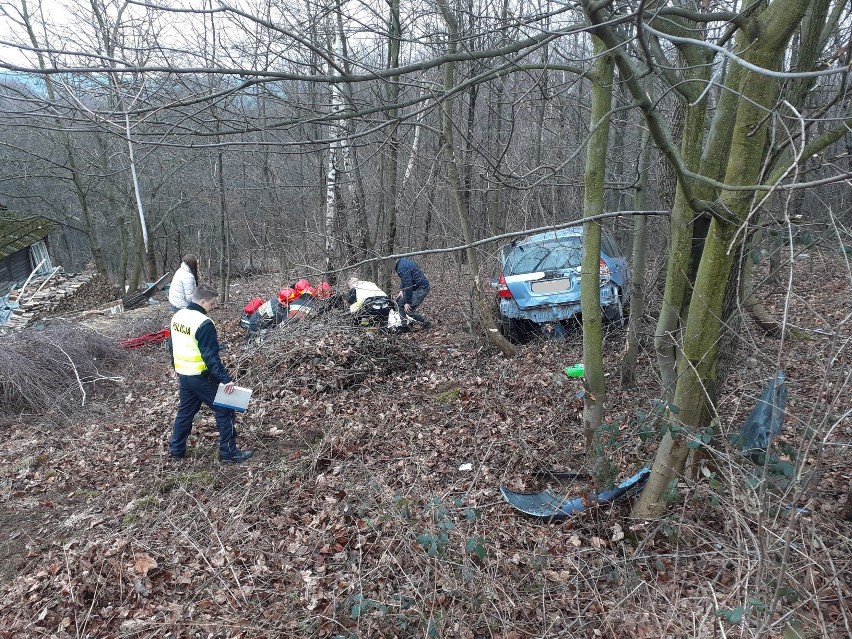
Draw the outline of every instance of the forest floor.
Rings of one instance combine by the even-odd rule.
[[[501,498],[500,485],[531,492],[548,486],[569,496],[587,493],[588,484],[550,485],[536,473],[545,469],[580,470],[583,464],[581,381],[564,377],[563,368],[581,360],[582,340],[578,330],[562,341],[532,341],[509,361],[468,331],[470,311],[461,273],[448,265],[430,265],[433,292],[422,308],[433,321],[433,329],[395,336],[319,322],[276,332],[259,348],[245,349],[238,323],[242,302],[277,289],[271,277],[236,282],[231,302],[212,313],[224,344],[224,362],[254,394],[249,412],[239,418],[239,445],[256,453],[245,465],[223,466],[216,461],[217,435],[211,413],[204,408],[196,420],[188,460],[171,462],[166,447],[176,406],[177,389],[161,344],[126,353],[81,380],[56,395],[58,407],[41,412],[1,409],[0,496],[0,637],[497,637],[852,637],[852,525],[840,519],[852,467],[849,324],[850,274],[842,255],[815,252],[793,265],[791,295],[760,293],[770,310],[799,329],[798,337],[766,337],[748,320],[739,331],[739,348],[717,406],[717,434],[696,476],[677,482],[665,518],[651,523],[629,519],[631,500],[590,509],[560,524],[524,518]],[[607,455],[623,479],[652,461],[658,439],[652,415],[660,387],[651,360],[653,325],[645,326],[637,388],[622,390],[617,381],[626,330],[610,324],[605,336]],[[789,399],[783,433],[776,441],[782,476],[761,475],[724,436],[735,434],[777,367],[788,375]],[[159,329],[169,321],[166,303],[89,323],[87,330],[114,341]]]

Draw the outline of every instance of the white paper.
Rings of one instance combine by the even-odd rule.
[[[219,383],[217,393],[214,399],[214,405],[233,409],[238,412],[246,412],[252,393],[252,389],[244,387],[234,386],[232,393],[228,394],[224,392],[225,385]]]

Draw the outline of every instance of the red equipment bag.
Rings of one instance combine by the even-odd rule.
[[[244,306],[244,312],[239,322],[240,326],[245,329],[249,329],[249,322],[251,317],[257,309],[264,305],[265,300],[261,298],[253,298],[249,303]]]
[[[249,303],[244,306],[244,313],[248,314],[249,316],[255,312],[258,308],[264,304],[265,300],[261,298],[253,298]]]

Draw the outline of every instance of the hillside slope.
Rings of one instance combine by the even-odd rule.
[[[778,452],[792,469],[794,482],[761,483],[722,435],[713,443],[714,461],[675,488],[667,517],[659,522],[632,522],[628,502],[589,510],[560,525],[523,519],[501,499],[499,485],[531,491],[547,486],[537,470],[582,468],[581,381],[565,378],[561,369],[581,359],[581,338],[576,332],[563,342],[533,342],[508,361],[464,332],[467,308],[440,304],[441,290],[460,290],[449,272],[434,277],[436,290],[423,308],[437,323],[431,331],[390,337],[330,323],[277,332],[258,349],[244,349],[237,302],[213,312],[224,343],[226,364],[255,392],[250,411],[239,419],[240,445],[257,451],[251,462],[225,467],[216,462],[217,436],[210,411],[199,413],[185,462],[169,462],[165,448],[176,406],[176,388],[161,345],[129,353],[120,366],[86,382],[86,404],[62,413],[4,415],[0,519],[10,533],[3,543],[0,637],[752,637],[768,609],[774,637],[787,627],[826,637],[850,637],[851,526],[838,520],[850,474],[849,322],[849,280],[840,259],[827,253],[796,264],[788,319],[808,338],[767,338],[747,323],[737,360],[718,408],[722,434],[735,433],[778,364],[789,378],[790,402]],[[647,437],[657,384],[645,351],[639,376],[649,383],[630,392],[614,387],[625,333],[611,326],[604,346],[610,383],[606,414],[610,437],[609,456],[625,477],[653,459],[655,437]],[[99,324],[99,333],[116,338],[155,329],[169,319],[164,305]],[[269,282],[246,283],[240,295],[261,294]],[[586,494],[590,487],[581,483],[559,487],[566,495]],[[787,299],[763,295],[779,315]],[[805,514],[778,507],[786,503],[808,508]]]

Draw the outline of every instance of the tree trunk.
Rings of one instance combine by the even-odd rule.
[[[549,72],[547,66],[549,59],[549,48],[546,44],[542,50],[542,63],[543,69],[536,85],[540,93],[540,99],[536,109],[534,134],[535,138],[533,165],[533,170],[539,172],[543,170],[542,166],[544,133],[544,122],[549,100]],[[537,206],[536,212],[541,224],[546,224],[553,216],[549,215],[542,200],[543,188],[537,188],[534,193]],[[550,20],[545,19],[545,28],[549,28]]]
[[[328,151],[327,170],[325,180],[324,252],[325,258],[324,270],[329,273],[333,268],[333,255],[335,247],[335,229],[338,207],[338,161],[342,144],[343,134],[345,123],[341,119],[332,120],[328,130],[328,136],[330,140]],[[330,58],[327,64],[327,74],[332,75],[335,71],[333,62],[340,59],[340,33],[332,13],[328,17],[329,34],[331,47]],[[333,82],[330,86],[331,96],[331,108],[332,116],[343,112],[343,100],[340,86]]]
[[[104,276],[108,274],[105,260],[89,205],[87,191],[83,183],[82,175],[77,166],[76,154],[70,137],[58,111],[52,105],[49,109],[67,159],[66,164],[74,186],[75,195],[79,203],[91,252],[98,272]],[[48,67],[41,50],[50,43],[40,43],[35,33],[29,11],[28,3],[24,0],[21,4],[21,11],[20,15],[31,43],[35,50],[39,68],[44,70]],[[51,75],[45,74],[44,81],[49,101],[51,105],[57,104],[54,85]]]
[[[654,344],[661,381],[663,398],[670,403],[677,379],[677,359],[689,280],[688,274],[693,242],[693,221],[695,213],[688,201],[682,185],[678,182],[670,222],[670,240],[663,299],[656,327]],[[707,101],[705,97],[686,106],[681,152],[685,165],[692,170],[699,169],[701,152],[703,146]],[[699,67],[691,72],[690,76],[706,81],[709,77],[709,67]]]
[[[139,289],[145,257],[145,253],[139,219],[138,215],[131,215],[131,223],[134,261],[128,286],[128,291],[132,293]]]
[[[625,351],[621,365],[621,384],[623,388],[635,387],[635,373],[639,350],[639,334],[644,322],[645,290],[646,255],[647,235],[647,216],[640,215],[633,218],[632,261],[632,274],[630,304],[630,312]],[[647,200],[648,176],[652,147],[647,131],[643,136],[643,146],[638,169],[639,177],[633,200],[633,210],[647,210]]]
[[[218,182],[220,216],[219,225],[219,245],[220,250],[219,263],[219,292],[220,298],[223,302],[227,302],[229,298],[228,291],[229,274],[230,262],[229,258],[230,248],[230,238],[226,196],[225,189],[224,166],[224,152],[221,151],[217,153],[216,167]]]
[[[467,108],[466,132],[463,156],[463,193],[465,200],[465,207],[470,213],[471,207],[473,184],[473,153],[474,147],[473,143],[476,105],[478,96],[478,86],[472,83],[467,92],[468,97]]]
[[[504,146],[506,137],[504,123],[508,121],[506,117],[506,106],[508,99],[509,82],[507,74],[502,74],[497,83],[496,100],[490,111],[493,115],[493,126],[488,127],[493,133],[491,140],[491,157],[496,158],[491,167],[491,174],[486,187],[486,213],[489,232],[493,236],[502,234],[507,226],[507,221],[504,213],[503,194],[503,188],[499,175],[505,160]],[[506,21],[509,14],[509,0],[503,0],[501,11],[501,21]],[[508,42],[509,34],[503,33],[501,39],[502,43]]]
[[[606,393],[602,348],[602,314],[600,301],[601,224],[596,221],[583,223],[583,249],[581,279],[581,297],[583,336],[583,358],[585,373],[584,411],[583,415],[587,466],[598,487],[606,486],[611,475],[610,464],[604,453],[601,429]],[[604,213],[605,182],[614,71],[614,59],[600,40],[592,36],[593,54],[596,60],[590,75],[592,85],[591,92],[590,135],[587,146],[585,174],[584,217],[593,217]]]
[[[119,263],[116,281],[119,288],[123,294],[127,281],[127,272],[131,239],[128,234],[127,227],[127,222],[123,213],[117,214],[117,222],[119,234],[119,248],[120,254]]]
[[[134,193],[137,210],[140,220],[140,227],[142,234],[148,277],[154,280],[158,279],[157,271],[156,258],[154,251],[153,242],[149,235],[148,221],[145,215],[142,201],[142,197],[137,174],[134,147],[132,142],[130,121],[128,113],[125,111],[126,134],[128,147],[128,153],[131,175],[131,187]],[[119,97],[119,105],[124,109],[123,102]]]
[[[356,135],[355,118],[340,118],[337,123],[339,131],[346,134],[341,136],[340,147],[344,171],[349,188],[351,207],[354,214],[357,252],[356,257],[358,261],[366,259],[373,248],[373,239],[367,214],[366,197],[358,155],[358,147],[351,142]],[[335,39],[332,44],[333,56],[342,67],[346,73],[350,72],[348,47],[343,22],[343,13],[340,0],[337,3]],[[344,107],[344,97],[349,107],[355,110],[351,85],[347,84],[332,84],[333,99],[332,106],[334,111],[342,112]],[[337,201],[339,214],[335,224],[341,227],[341,221],[346,219],[342,199]],[[396,151],[391,151],[394,156],[393,173],[393,182],[389,184],[395,195],[396,181]],[[398,83],[391,79],[389,91],[398,93]],[[331,272],[335,260],[332,254],[332,261],[327,264],[326,271]],[[392,125],[391,139],[394,139],[396,125]],[[390,101],[394,105],[398,99],[395,95]]]
[[[472,244],[474,239],[469,213],[466,207],[456,159],[453,139],[452,102],[450,97],[454,84],[454,61],[444,62],[444,83],[443,88],[445,99],[441,102],[442,114],[442,123],[441,132],[444,157],[450,189],[456,205],[465,243]],[[502,336],[495,325],[489,301],[486,297],[480,278],[479,261],[475,247],[469,247],[465,250],[475,293],[481,323],[489,340],[507,356],[517,355],[517,348]],[[458,37],[458,28],[457,21],[445,0],[435,0],[448,29],[448,40],[447,55],[451,56],[457,51]]]
[[[812,71],[817,67],[820,54],[825,44],[822,40],[822,33],[828,18],[830,0],[813,0],[802,23],[802,34],[794,53],[795,57],[793,68],[797,71]],[[785,243],[778,232],[768,234],[769,253],[769,274],[766,284],[774,290],[779,290],[784,284],[780,276],[783,247]],[[788,102],[796,109],[801,110],[808,94],[817,80],[815,76],[810,78],[799,78],[791,81]],[[769,312],[752,297],[752,305],[749,310],[758,321],[758,326],[772,334],[777,334],[777,326],[760,322],[770,318]],[[770,197],[770,214],[774,219],[777,227],[783,227],[785,218],[778,210],[786,206],[784,201],[790,194],[776,193]],[[785,168],[793,162],[793,147],[789,143],[778,156],[775,165]],[[798,212],[803,202],[805,194],[803,190],[793,191],[791,206],[792,210]],[[748,286],[753,286],[749,281]]]
[[[636,517],[645,519],[661,517],[666,505],[665,494],[683,470],[689,450],[688,440],[683,431],[695,432],[706,426],[710,416],[705,389],[714,383],[716,360],[726,284],[736,252],[730,250],[740,222],[748,216],[754,192],[730,190],[721,192],[721,204],[737,218],[733,222],[712,221],[698,270],[686,327],[683,352],[674,399],[679,413],[670,420],[670,425],[679,427],[677,431],[669,430],[663,438],[654,461],[650,477],[632,513]],[[775,96],[777,79],[746,70],[743,75],[724,183],[735,185],[754,184],[759,180],[764,155],[767,126],[766,114]],[[752,33],[760,35],[743,55],[750,62],[764,68],[775,69],[779,66],[787,41],[807,8],[807,0],[776,0],[757,17]]]
[[[385,254],[393,254],[395,250],[395,243],[397,227],[399,188],[397,180],[399,148],[400,144],[397,120],[398,114],[398,102],[400,90],[398,76],[393,76],[388,79],[387,92],[387,101],[391,106],[386,112],[386,119],[393,122],[390,126],[388,136],[389,148],[382,167],[382,176],[384,183],[385,230],[384,247]],[[388,28],[388,68],[397,69],[399,65],[400,42],[402,31],[400,16],[400,0],[390,0],[388,4],[389,9]],[[403,179],[403,184],[408,177],[419,137],[419,126],[415,131],[414,149]],[[375,265],[372,269],[372,277],[378,280],[382,265]],[[390,282],[391,272],[383,273],[385,281]]]
[[[489,129],[493,131],[491,156],[498,159],[492,170],[492,174],[487,187],[487,201],[489,228],[490,234],[495,236],[503,233],[506,226],[506,221],[502,211],[501,201],[502,187],[498,178],[498,173],[503,162],[504,158],[503,148],[505,143],[504,127],[506,98],[508,87],[508,77],[504,74],[498,83],[497,102],[494,108],[494,125]]]

